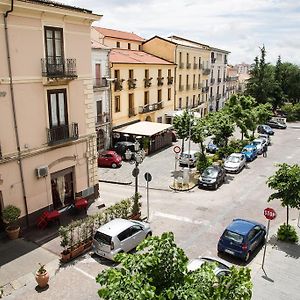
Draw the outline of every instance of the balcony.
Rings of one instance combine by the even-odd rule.
[[[202,91],[203,93],[207,93],[209,91],[209,87],[207,86],[203,87],[202,86]]]
[[[129,78],[127,81],[129,91],[131,89],[135,89],[136,87],[136,83],[137,79]]]
[[[179,85],[179,91],[183,91],[184,90],[184,86],[183,85]]]
[[[174,80],[174,78],[172,77],[167,77],[167,83],[168,85],[172,85]]]
[[[216,96],[216,100],[222,99],[221,98],[221,94],[217,94]]]
[[[220,78],[218,78],[218,83],[221,83],[222,79]]]
[[[62,143],[73,140],[77,140],[79,136],[78,131],[78,123],[72,123],[71,125],[67,125],[57,126],[50,129],[47,129],[48,141],[48,145],[53,145]]]
[[[183,69],[184,67],[184,63],[180,62],[179,65],[179,69]]]
[[[158,77],[157,80],[157,84],[158,86],[162,86],[163,84],[164,77]]]
[[[204,67],[203,64],[199,64],[199,68],[201,71]]]
[[[216,58],[212,57],[214,58],[211,58],[211,63],[215,63],[216,62]]]
[[[203,75],[209,75],[210,73],[210,69],[208,68],[204,68],[202,72]]]
[[[202,83],[198,83],[198,84],[197,86],[200,91],[202,88]]]
[[[156,103],[144,105],[145,106],[139,106],[139,113],[141,114],[150,112],[162,109],[163,107],[163,102],[161,101]]]
[[[209,101],[214,101],[214,96],[210,96],[209,99]]]
[[[187,84],[186,87],[187,92],[189,89],[190,91],[191,86],[192,85]]]
[[[191,63],[187,63],[187,69],[191,69]]]
[[[151,81],[153,78],[152,77],[150,78],[144,78],[144,86],[145,88],[149,88],[151,85],[152,84]]]
[[[54,78],[60,78],[69,79],[71,80],[77,78],[76,61],[76,59],[64,59],[60,57],[49,57],[47,58],[43,58],[41,59],[42,69],[42,75],[43,77]]]
[[[210,83],[212,86],[215,82],[215,79],[213,77],[210,81]]]
[[[193,90],[195,90],[199,87],[198,86],[195,82],[193,85]]]
[[[109,85],[108,80],[107,82],[106,78],[94,78],[93,81],[93,87],[94,89],[99,88],[108,87]]]
[[[96,116],[96,124],[100,125],[109,122],[109,117],[108,113],[103,113]]]
[[[198,69],[198,64],[196,63],[193,64],[193,69]]]
[[[114,91],[121,91],[123,90],[123,86],[122,85],[125,80],[123,79],[116,79],[114,82]]]
[[[134,107],[129,107],[128,112],[128,117],[131,117],[136,115],[136,111]]]

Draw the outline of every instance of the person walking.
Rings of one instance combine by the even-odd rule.
[[[263,157],[265,157],[266,159],[267,155],[268,147],[266,143],[263,147]]]

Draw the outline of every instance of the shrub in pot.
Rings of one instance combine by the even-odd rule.
[[[45,288],[47,286],[49,279],[49,275],[46,269],[45,270],[45,265],[43,265],[39,263],[39,267],[35,274],[35,278],[37,282],[39,287],[41,288]]]
[[[6,231],[10,239],[14,239],[18,238],[20,229],[20,227],[17,221],[18,221],[19,218],[21,213],[21,210],[17,207],[13,205],[7,205],[3,210],[2,215],[4,222],[8,224],[6,228]]]

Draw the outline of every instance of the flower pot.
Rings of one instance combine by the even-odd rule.
[[[63,262],[68,262],[70,260],[71,256],[71,252],[68,250],[63,250],[65,251],[61,252],[61,257],[63,258],[61,258]]]
[[[19,237],[20,227],[13,227],[9,226],[6,228],[6,232],[9,238],[9,239],[13,240],[18,238]]]
[[[49,276],[48,272],[45,272],[41,274],[42,273],[36,272],[35,276],[36,282],[37,282],[39,287],[41,288],[45,288],[47,285],[49,280]]]
[[[93,241],[91,240],[87,240],[84,244],[84,249],[88,249],[91,248]]]
[[[74,258],[80,255],[84,250],[84,244],[81,244],[79,245],[74,249],[71,251],[71,258]]]
[[[138,213],[136,214],[132,214],[130,217],[130,219],[135,220],[140,220],[141,214],[142,213]]]

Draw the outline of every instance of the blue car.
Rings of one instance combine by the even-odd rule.
[[[212,139],[211,141],[210,139],[210,141],[207,146],[206,149],[207,152],[210,153],[215,153],[217,152],[219,148]]]
[[[274,135],[274,131],[273,130],[269,125],[263,124],[264,125],[259,125],[257,129],[258,133],[272,135]]]
[[[244,147],[241,153],[245,155],[246,159],[246,161],[252,161],[256,158],[257,158],[258,153],[257,149],[254,144],[250,144],[245,146]]]
[[[264,244],[265,240],[266,230],[265,226],[257,222],[248,220],[240,219],[234,219],[231,224],[227,227],[222,235],[219,240],[218,244],[217,249],[219,253],[224,253],[224,252],[242,259],[246,262],[248,261],[252,254],[259,245]]]

